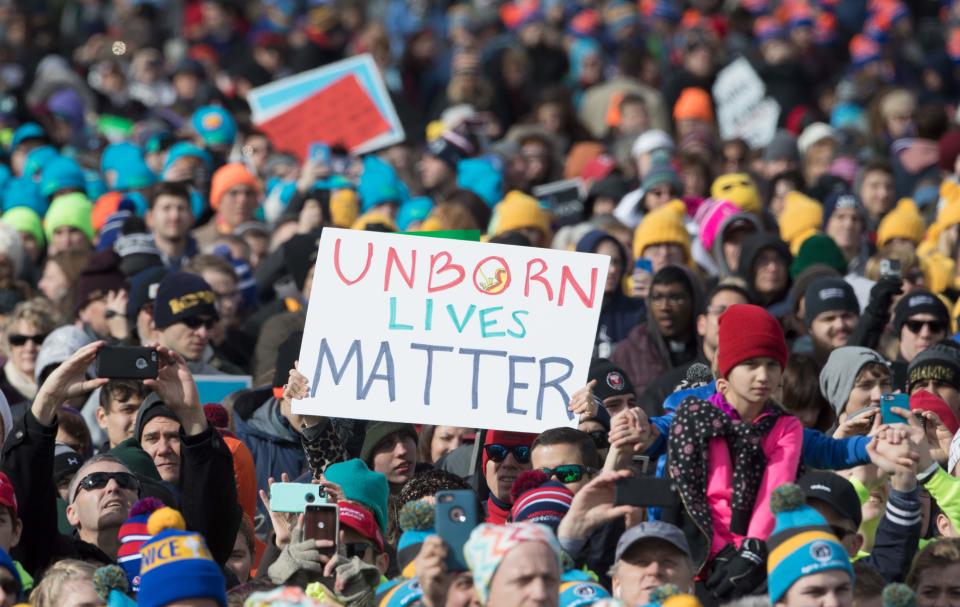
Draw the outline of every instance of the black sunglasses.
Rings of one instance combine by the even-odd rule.
[[[524,465],[530,461],[530,447],[525,445],[517,445],[510,447],[499,444],[489,444],[484,446],[485,451],[489,459],[497,463],[503,462],[509,453],[512,453],[517,462]]]
[[[368,542],[349,542],[343,544],[347,558],[351,558],[356,557],[362,560],[369,548],[376,554],[376,547],[372,544]]]
[[[580,481],[585,474],[589,474],[596,471],[592,468],[575,464],[561,465],[554,468],[540,468],[539,470],[549,477],[555,478],[562,483],[571,483]]]
[[[907,320],[904,324],[913,334],[919,334],[925,325],[928,327],[931,333],[936,333],[945,332],[945,325],[943,322],[935,320]]]
[[[47,333],[32,335],[13,334],[9,335],[9,341],[12,346],[24,346],[28,341],[33,343],[35,345],[40,346],[47,336]]]
[[[77,488],[72,498],[74,502],[82,489],[88,491],[105,488],[110,480],[114,480],[121,489],[135,491],[139,492],[140,484],[137,478],[128,472],[95,472],[86,476],[79,481]]]
[[[598,450],[608,448],[610,445],[607,431],[602,429],[588,432],[587,434],[589,435],[595,446]]]
[[[209,330],[213,329],[215,327],[217,320],[212,318],[190,317],[180,321],[190,329],[195,330],[202,326]]]

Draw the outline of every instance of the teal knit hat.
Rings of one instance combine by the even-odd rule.
[[[8,211],[13,208],[20,207],[25,207],[31,209],[38,215],[42,217],[47,211],[48,203],[41,194],[39,186],[34,180],[22,177],[9,180],[3,194],[3,210]]]
[[[93,205],[84,194],[77,192],[56,196],[51,204],[44,221],[44,228],[48,241],[52,239],[52,235],[57,228],[64,226],[74,227],[84,233],[88,240],[92,243],[95,237],[95,231],[92,224]]]
[[[363,159],[363,170],[361,174],[357,190],[361,200],[361,212],[366,212],[377,205],[393,202],[399,205],[405,202],[409,197],[409,191],[392,166],[385,161],[373,155],[369,155]]]
[[[233,144],[237,133],[237,124],[231,114],[223,108],[218,106],[203,106],[195,111],[191,118],[191,125],[207,146],[224,145],[229,146]]]
[[[50,162],[59,157],[59,155],[54,147],[49,145],[44,145],[30,151],[26,157],[21,177],[34,179]]]
[[[369,508],[373,512],[382,532],[387,533],[387,515],[389,488],[386,476],[381,473],[370,470],[364,462],[359,459],[353,459],[331,465],[325,470],[324,475],[325,480],[339,485],[343,490],[345,499],[357,502]]]
[[[803,490],[795,484],[785,484],[774,490],[770,500],[770,507],[775,516],[775,527],[767,542],[769,553],[767,561],[769,598],[772,604],[777,603],[795,582],[806,576],[830,570],[842,570],[849,574],[852,583],[854,575],[852,566],[845,549],[834,534],[824,518],[815,510],[806,504]]]
[[[52,196],[58,192],[67,189],[76,189],[85,192],[86,178],[83,169],[75,160],[61,156],[53,159],[42,168],[40,185],[42,195],[46,197]]]
[[[105,175],[112,173],[113,177],[112,189],[120,191],[149,187],[156,181],[156,177],[147,164],[140,148],[128,142],[122,142],[109,145],[104,151],[101,160],[101,172]]]
[[[0,218],[0,221],[10,226],[19,232],[24,232],[30,234],[37,242],[40,247],[45,247],[46,242],[41,219],[34,210],[25,206],[18,206],[6,211]]]

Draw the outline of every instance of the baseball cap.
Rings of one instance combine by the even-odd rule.
[[[639,542],[648,539],[656,539],[664,541],[672,545],[689,558],[691,554],[687,541],[682,531],[674,525],[660,521],[647,521],[630,528],[622,534],[617,544],[615,555],[615,561],[620,561],[625,552]]]
[[[862,521],[862,514],[860,501],[852,484],[846,479],[834,473],[814,471],[805,475],[797,481],[808,501],[812,499],[824,502],[836,511],[841,517],[851,520],[857,529]]]
[[[345,500],[338,501],[339,518],[340,524],[349,527],[364,537],[373,541],[377,546],[378,550],[382,552],[384,548],[384,539],[376,519],[372,512],[367,508],[360,504]]]

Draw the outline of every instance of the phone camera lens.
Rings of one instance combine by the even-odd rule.
[[[464,510],[460,507],[455,507],[450,510],[449,515],[450,520],[457,523],[465,523],[467,518]]]
[[[316,499],[314,494],[310,493],[306,494],[305,499],[307,503],[313,503]]]
[[[148,365],[148,363],[146,359],[142,357],[138,357],[135,361],[135,365],[138,370],[142,370],[145,369]]]

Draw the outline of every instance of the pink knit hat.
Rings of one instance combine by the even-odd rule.
[[[706,251],[711,251],[722,224],[728,217],[742,212],[740,208],[729,201],[709,199],[701,204],[693,218],[699,226],[699,234],[702,245]]]

